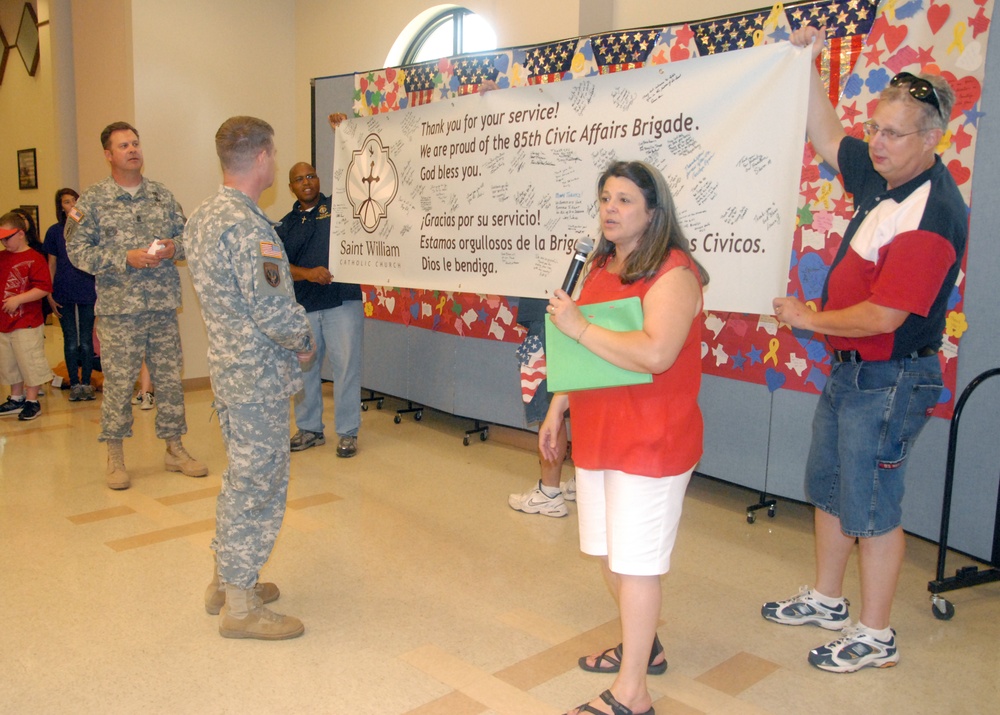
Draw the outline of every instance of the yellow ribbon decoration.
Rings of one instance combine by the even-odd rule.
[[[815,303],[816,302],[811,300],[805,302],[805,305],[810,308],[813,312],[817,312],[818,309]]]
[[[757,47],[762,45],[764,41],[764,33],[762,29],[758,29],[753,32],[753,46]]]
[[[895,10],[896,0],[888,0],[885,6],[885,13],[892,22],[896,20]]]
[[[781,16],[784,12],[783,2],[776,2],[772,7],[771,12],[762,26],[766,29],[776,29],[778,25]]]
[[[442,314],[443,308],[446,302],[446,296],[442,295],[436,309],[439,314]]]
[[[817,201],[817,203],[822,202],[828,211],[830,208],[830,197],[832,190],[832,185],[829,181],[825,181],[822,185]]]
[[[960,56],[964,50],[963,38],[968,25],[961,21],[956,24],[954,30],[954,39],[947,49],[947,54],[951,54],[952,48],[956,48]]]
[[[777,338],[772,338],[769,343],[769,352],[763,357],[762,364],[767,362],[770,359],[776,367],[778,364],[778,358],[777,353],[780,343]]]

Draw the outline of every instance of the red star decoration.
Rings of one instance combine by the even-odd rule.
[[[679,28],[676,32],[678,42],[687,45],[694,36],[694,32],[686,24]]]
[[[818,196],[819,187],[810,185],[802,189],[801,194],[806,200],[809,203],[815,202],[817,200]]]
[[[843,113],[840,119],[844,122],[848,122],[853,125],[857,116],[861,114],[860,110],[856,109],[857,101],[851,103],[851,105],[842,107]]]
[[[834,213],[843,217],[850,217],[853,209],[853,201],[845,194],[834,197],[833,201],[834,205]]]
[[[964,125],[960,125],[958,130],[952,135],[952,143],[956,149],[956,153],[960,153],[972,143],[973,136],[965,131]]]
[[[867,107],[867,114],[869,117],[873,116],[875,110],[879,102],[879,98],[875,97],[868,102]]]
[[[968,18],[968,25],[973,28],[973,39],[977,38],[979,34],[986,32],[988,29],[990,21],[984,14],[984,10],[981,6],[974,18]]]
[[[932,48],[918,48],[918,52],[916,61],[922,68],[929,64],[936,63],[932,53]]]
[[[872,45],[868,51],[868,52],[863,53],[866,59],[866,67],[877,66],[881,64],[881,56],[883,51]]]

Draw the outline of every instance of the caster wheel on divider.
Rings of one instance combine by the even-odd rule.
[[[939,620],[951,620],[955,613],[954,605],[945,599],[937,597],[932,597],[932,612],[935,618]]]
[[[470,445],[470,441],[468,436],[466,436],[463,440],[463,442],[464,446],[468,446]]]
[[[379,399],[376,404],[376,409],[380,411],[383,407],[384,401],[383,399]]]
[[[488,437],[488,430],[484,430],[484,431],[480,433],[480,441],[486,441]]]
[[[361,406],[362,411],[366,412],[368,411],[368,407],[367,403],[362,403]]]
[[[414,416],[415,421],[419,421],[418,422],[422,420],[423,415],[422,411],[417,411],[414,415]]]
[[[755,513],[751,511],[748,511],[746,516],[748,525],[749,524],[753,524],[755,523],[756,517]]]
[[[773,518],[775,517],[776,511],[776,507],[772,506],[770,508],[769,506],[767,513],[768,517]]]
[[[401,416],[397,414],[394,418],[394,423],[396,424],[400,424],[401,422]]]

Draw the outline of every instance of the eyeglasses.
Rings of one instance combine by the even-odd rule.
[[[907,83],[910,96],[919,101],[929,104],[935,108],[940,116],[941,114],[941,107],[936,89],[930,82],[914,75],[908,72],[902,72],[895,75],[890,82],[890,86],[895,87],[903,83]]]
[[[308,174],[304,175],[298,176],[292,179],[292,183],[298,184],[304,181],[309,181],[316,180],[318,177],[314,174]]]
[[[930,130],[924,129],[919,129],[909,132],[899,132],[895,130],[887,128],[883,128],[872,120],[868,120],[862,124],[865,133],[869,138],[873,139],[881,132],[885,139],[889,141],[894,141],[903,137]]]

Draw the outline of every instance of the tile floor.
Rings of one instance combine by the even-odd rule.
[[[303,713],[413,715],[557,715],[608,687],[612,678],[577,670],[576,657],[618,642],[616,612],[595,564],[577,551],[575,505],[565,519],[522,515],[507,508],[507,493],[529,487],[537,477],[536,459],[503,429],[465,448],[461,441],[469,422],[428,410],[419,424],[408,415],[396,426],[394,399],[364,413],[359,456],[348,460],[335,457],[335,442],[293,455],[288,516],[264,576],[283,589],[275,609],[303,618],[307,633],[297,640],[272,643],[223,640],[201,602],[210,573],[215,500],[225,459],[208,389],[187,391],[188,448],[212,470],[204,480],[163,471],[163,446],[153,435],[154,412],[135,411],[135,436],[124,445],[134,487],[119,493],[104,488],[102,447],[97,444],[101,402],[69,403],[67,391],[48,389],[40,419],[24,423],[6,417],[0,424],[0,571],[6,596],[0,650],[0,713]],[[757,495],[707,478],[695,478],[689,491],[659,628],[670,664],[667,675],[650,678],[657,714],[992,713],[1000,712],[1000,583],[949,593],[958,613],[950,622],[932,618],[926,584],[935,574],[937,546],[911,538],[893,617],[902,657],[899,667],[836,676],[809,667],[807,650],[829,640],[826,630],[776,626],[759,618],[760,602],[789,596],[812,578],[811,512],[803,505],[779,501],[777,517],[746,524],[744,509]],[[859,597],[853,561],[846,595]],[[952,555],[948,572],[968,560]]]

